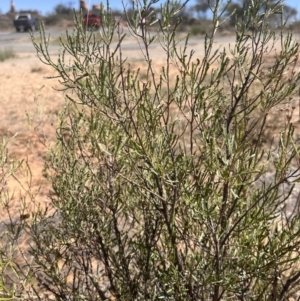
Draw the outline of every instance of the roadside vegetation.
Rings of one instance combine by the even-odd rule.
[[[295,131],[292,115],[299,97],[299,44],[288,31],[282,1],[252,0],[244,8],[241,16],[227,13],[233,2],[217,0],[209,2],[212,28],[206,31],[203,57],[196,57],[193,51],[188,51],[189,35],[178,38],[177,33],[181,26],[187,3],[167,1],[162,5],[160,19],[152,8],[157,0],[150,0],[134,6],[130,12],[124,10],[123,17],[143,56],[143,68],[133,68],[121,51],[127,38],[109,8],[101,12],[103,25],[97,33],[84,30],[79,17],[74,17],[76,30],[66,33],[58,59],[49,56],[48,39],[41,25],[39,39],[31,38],[41,62],[53,68],[66,96],[65,105],[59,115],[55,144],[49,148],[43,176],[51,183],[47,206],[38,205],[30,188],[30,166],[28,166],[28,187],[21,185],[27,196],[20,200],[20,217],[14,220],[10,213],[13,193],[5,189],[8,178],[17,178],[16,170],[27,167],[9,157],[6,140],[0,150],[0,163],[2,182],[1,199],[3,211],[9,217],[6,224],[2,224],[0,252],[0,300],[166,300],[295,300],[300,299],[300,239],[299,196],[295,187],[300,180],[300,160],[299,136]],[[214,50],[214,39],[221,27],[234,19],[235,46]],[[156,69],[151,48],[152,43],[160,43],[165,65]],[[283,123],[276,119],[276,128],[269,137],[269,116],[275,111],[283,112]],[[30,214],[26,211],[27,205],[34,209]],[[112,43],[117,36],[119,43]]]
[[[0,50],[0,62],[2,62],[8,59],[16,57],[15,53],[12,49],[6,48],[8,49]]]

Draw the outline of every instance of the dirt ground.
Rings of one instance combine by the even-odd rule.
[[[46,151],[46,146],[50,146],[54,140],[55,130],[55,122],[57,114],[64,103],[64,96],[62,92],[58,92],[53,89],[59,87],[57,80],[44,78],[55,74],[52,70],[40,62],[35,54],[18,54],[16,58],[7,60],[1,63],[0,70],[0,93],[1,105],[0,110],[1,118],[0,131],[1,137],[9,138],[15,136],[8,144],[9,154],[11,159],[28,161],[32,174],[31,179],[24,174],[25,170],[16,174],[22,181],[23,188],[15,181],[11,178],[6,184],[4,189],[11,194],[14,194],[13,200],[10,204],[10,211],[15,218],[21,214],[22,200],[20,193],[25,194],[26,186],[31,186],[35,194],[44,181],[42,173]],[[44,184],[43,188],[37,195],[37,199],[41,202],[47,201],[46,195],[50,187]],[[0,221],[7,220],[7,216],[1,209]]]

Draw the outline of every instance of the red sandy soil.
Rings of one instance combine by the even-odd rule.
[[[19,215],[22,205],[22,198],[20,194],[25,195],[24,189],[30,185],[35,196],[42,183],[43,187],[37,195],[38,202],[47,202],[46,196],[49,191],[50,187],[42,176],[44,161],[47,151],[46,146],[50,146],[55,137],[55,130],[56,116],[64,102],[64,96],[62,92],[55,91],[53,87],[59,87],[58,81],[54,79],[46,79],[45,77],[54,75],[54,71],[45,65],[41,63],[35,55],[18,55],[17,58],[7,60],[1,63],[0,74],[0,93],[1,103],[0,112],[1,116],[0,133],[1,137],[9,138],[15,136],[8,144],[10,159],[28,161],[32,175],[31,180],[24,168],[16,174],[24,187],[12,179],[8,180],[5,186],[5,190],[11,194],[14,194],[10,203],[10,212],[15,217]],[[9,218],[0,207],[0,222]]]

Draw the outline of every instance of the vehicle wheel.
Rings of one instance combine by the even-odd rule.
[[[17,27],[16,30],[18,32],[20,32],[20,28]]]

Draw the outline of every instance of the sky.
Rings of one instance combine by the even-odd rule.
[[[54,7],[59,4],[63,4],[67,6],[71,6],[78,10],[79,0],[14,0],[16,10],[36,10],[45,15],[46,14],[53,12]],[[10,7],[10,0],[0,0],[0,12],[5,13],[9,11]],[[290,6],[296,8],[298,11],[298,18],[300,18],[300,0],[286,0],[285,3]],[[109,0],[111,7],[117,9],[122,9],[122,0]],[[98,4],[101,2],[98,0],[86,0],[86,1],[91,9],[93,4]],[[197,0],[191,0],[191,4]],[[103,3],[106,4],[106,0],[104,0]],[[124,1],[126,4],[126,0]]]

